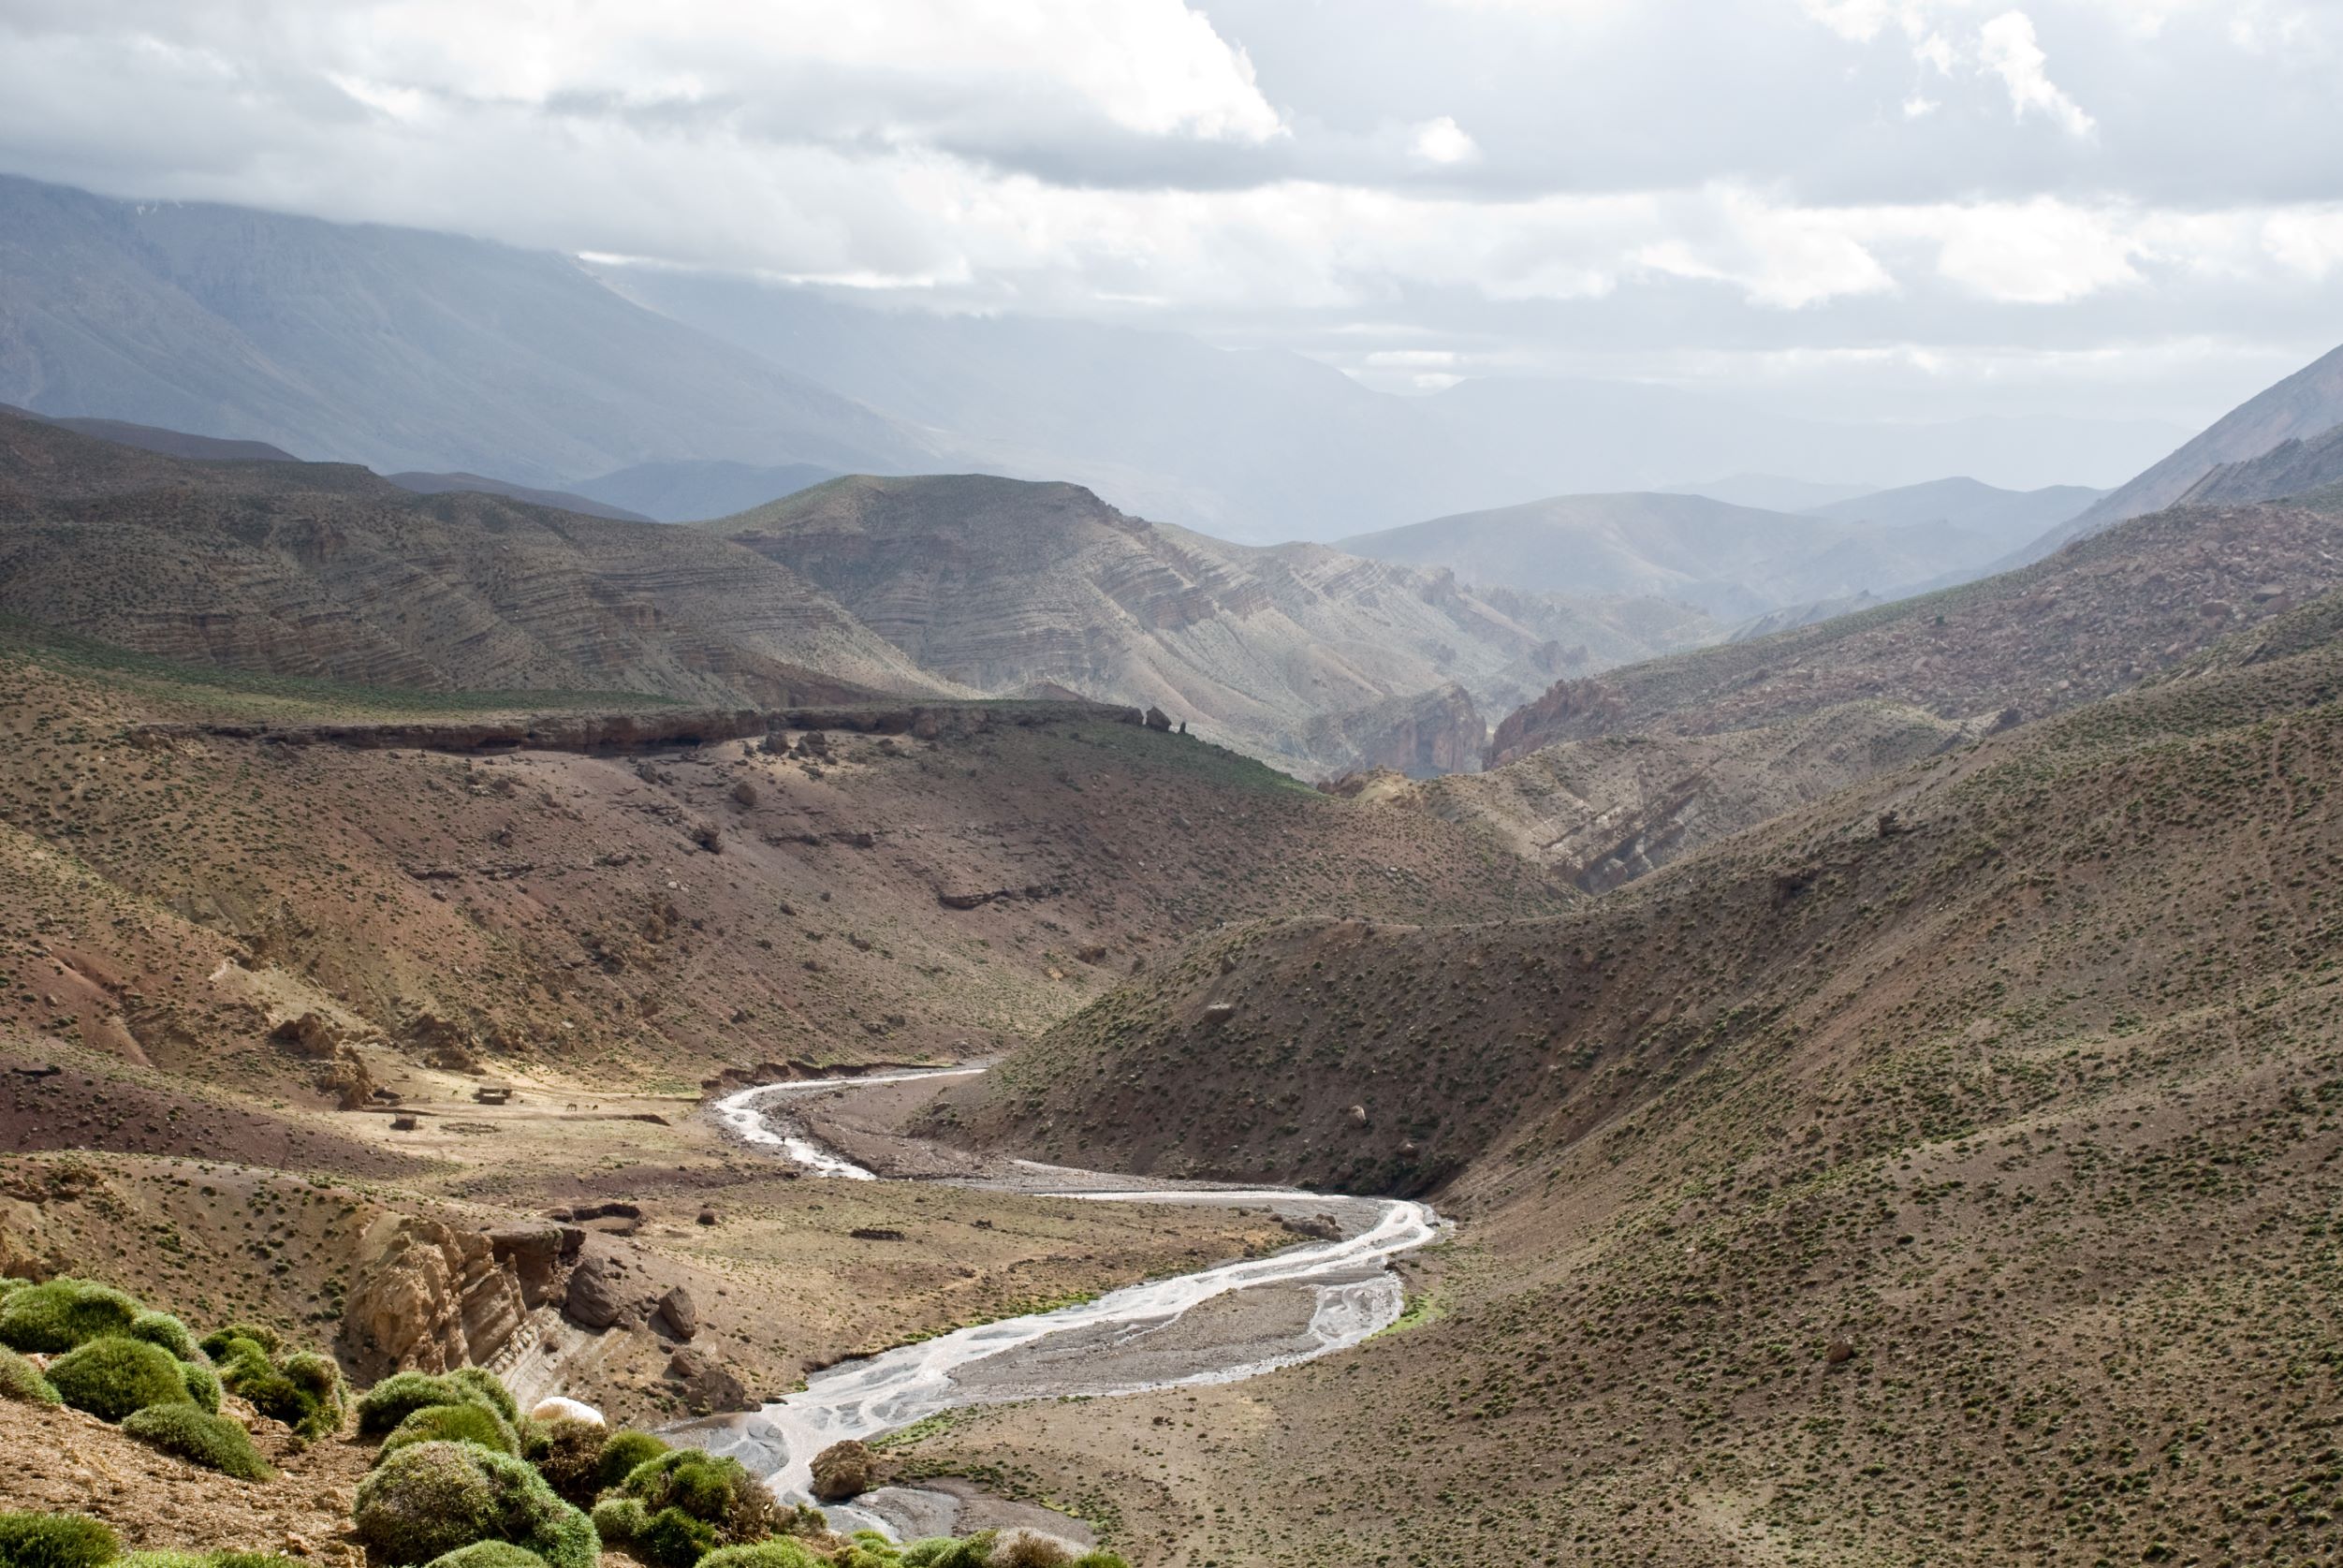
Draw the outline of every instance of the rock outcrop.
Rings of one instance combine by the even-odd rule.
[[[517,1271],[500,1261],[489,1235],[458,1231],[439,1222],[413,1215],[386,1215],[371,1225],[360,1243],[361,1261],[344,1308],[341,1330],[344,1359],[358,1376],[370,1380],[406,1369],[435,1372],[490,1359],[513,1335],[527,1310]]]
[[[686,1404],[703,1414],[754,1408],[745,1385],[735,1374],[702,1349],[685,1344],[677,1348],[670,1356],[665,1375],[681,1385]]]

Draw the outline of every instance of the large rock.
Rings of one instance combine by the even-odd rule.
[[[679,1340],[689,1341],[696,1336],[698,1325],[696,1304],[688,1291],[679,1284],[666,1292],[658,1302],[654,1316]]]
[[[812,1460],[812,1490],[818,1502],[832,1503],[844,1502],[870,1489],[876,1483],[877,1458],[873,1451],[861,1442],[847,1439],[823,1449]]]
[[[626,1303],[615,1264],[605,1255],[588,1255],[579,1262],[570,1276],[564,1310],[572,1320],[587,1327],[600,1330],[617,1322]]]
[[[550,1224],[503,1227],[487,1233],[497,1260],[514,1269],[526,1305],[533,1310],[550,1298],[558,1266],[564,1253],[564,1235],[563,1226]]]
[[[686,1402],[695,1409],[710,1413],[745,1410],[754,1406],[740,1380],[704,1351],[691,1346],[679,1346],[670,1357],[666,1370],[667,1377],[682,1384]]]
[[[344,1308],[342,1335],[346,1363],[361,1380],[373,1381],[396,1370],[412,1369],[434,1372],[490,1359],[512,1337],[526,1311],[517,1273],[500,1263],[488,1235],[458,1231],[434,1220],[412,1215],[387,1215],[371,1225],[359,1243],[361,1261]]]

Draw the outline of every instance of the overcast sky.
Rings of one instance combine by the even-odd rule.
[[[205,198],[461,230],[528,245],[804,279],[912,306],[1072,314],[1187,328],[1226,344],[1296,346],[1393,388],[1487,373],[1622,375],[1708,386],[1812,411],[1894,417],[2048,410],[2161,417],[2195,426],[2343,338],[2343,0],[0,0],[0,168],[123,195]]]

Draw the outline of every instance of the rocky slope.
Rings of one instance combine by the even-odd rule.
[[[1042,1155],[1078,1144],[1125,1167],[1436,1193],[1465,1228],[1419,1275],[1417,1326],[1333,1362],[1225,1389],[1174,1391],[1106,1410],[1076,1443],[1017,1412],[980,1415],[923,1447],[937,1464],[1014,1466],[1035,1491],[1112,1500],[1128,1531],[1168,1558],[1234,1546],[1225,1520],[1279,1535],[1292,1562],[1354,1561],[1408,1550],[1405,1521],[1446,1499],[1475,1517],[1442,1549],[1457,1563],[1516,1562],[1522,1541],[1561,1542],[1582,1562],[2278,1561],[2319,1553],[2342,1483],[2328,1458],[2343,1394],[2334,1371],[2333,1164],[2342,1157],[2333,868],[2343,864],[2343,650],[2333,598],[2241,636],[2185,673],[1892,773],[1735,837],[1559,919],[1458,931],[1328,919],[1276,923],[1213,937],[1021,1051],[945,1123]],[[1279,1455],[1311,1455],[1303,1487]]]
[[[2175,451],[2096,503],[2025,552],[2027,558],[2038,557],[2072,539],[2131,518],[2176,504],[2214,469],[2256,459],[2290,439],[2309,440],[2343,423],[2343,348],[2337,348],[2240,405]]]
[[[2289,438],[2254,459],[2219,466],[2207,473],[2184,496],[2183,505],[2237,504],[2305,496],[2343,483],[2343,422],[2323,432],[2307,438]]]
[[[361,469],[330,463],[196,462],[96,440],[42,421],[0,415],[0,609],[153,653],[247,670],[424,688],[625,690],[701,703],[779,704],[872,689],[934,693],[947,690],[788,569],[706,534],[590,518],[478,493],[416,496]]]
[[[1483,722],[1440,692],[1460,686],[1475,705],[1502,706],[1510,693],[1544,684],[1548,670],[1589,669],[1703,634],[1701,617],[1645,603],[1483,596],[1459,588],[1451,574],[1372,563],[1317,545],[1246,548],[1123,515],[1079,487],[964,476],[899,479],[847,477],[708,527],[814,582],[926,670],[975,691],[1010,694],[1045,682],[1105,700],[1147,705],[1241,749],[1309,775],[1340,772],[1372,759],[1463,758],[1462,739]],[[1427,699],[1444,712],[1419,746]]]
[[[1486,825],[1523,858],[1549,868],[1587,892],[1605,892],[1715,842],[1872,777],[1975,740],[1983,728],[1891,702],[1852,702],[1774,725],[1703,736],[1616,735],[1550,745],[1489,772],[1434,779],[1405,789],[1377,791],[1372,798],[1387,809],[1425,812],[1446,820]]]
[[[2193,652],[2343,582],[2343,515],[2300,506],[2176,508],[2114,527],[2017,571],[1762,639],[1705,649],[1563,683],[1499,724],[1489,755],[1499,765],[1560,740],[1625,734],[1704,735],[1779,723],[1852,701],[1889,700],[1957,721],[2035,717],[2124,689]]]

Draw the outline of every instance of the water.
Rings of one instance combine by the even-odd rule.
[[[810,1496],[810,1460],[830,1443],[873,1437],[965,1404],[1076,1395],[1111,1397],[1164,1387],[1237,1381],[1355,1345],[1399,1318],[1405,1293],[1388,1268],[1390,1259],[1439,1238],[1442,1223],[1428,1206],[1405,1200],[1341,1197],[1281,1189],[1183,1188],[1145,1190],[1081,1185],[1102,1180],[1091,1174],[1018,1162],[1055,1195],[1090,1201],[1255,1206],[1349,1215],[1347,1235],[1113,1291],[1091,1302],[962,1329],[827,1370],[810,1378],[807,1387],[752,1414],[701,1425],[710,1450],[738,1455],[788,1500]],[[1300,1339],[1266,1355],[1260,1343],[1227,1345],[1221,1360],[1205,1345],[1182,1353],[1195,1364],[1175,1374],[1120,1379],[1110,1367],[1114,1354],[1137,1349],[1201,1303],[1237,1292],[1272,1288],[1307,1289],[1315,1301]],[[744,1090],[716,1103],[717,1117],[750,1143],[779,1149],[817,1174],[849,1180],[878,1179],[767,1114],[773,1102],[830,1089],[982,1072],[978,1069],[801,1082]],[[954,1374],[978,1361],[991,1363],[984,1390],[962,1386]],[[1107,1362],[1107,1370],[1088,1376],[1076,1370],[1085,1363]]]

